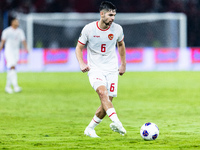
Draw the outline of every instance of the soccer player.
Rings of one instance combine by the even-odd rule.
[[[91,85],[96,92],[99,96],[101,103],[100,107],[96,111],[95,115],[83,133],[86,135],[94,138],[99,137],[96,133],[94,129],[102,120],[107,114],[112,121],[110,128],[114,131],[119,133],[123,135],[127,133],[119,119],[112,103],[113,97],[117,97],[118,75],[124,75],[126,68],[126,63],[125,44],[123,40],[124,38],[123,30],[121,26],[113,22],[115,18],[116,12],[116,7],[111,2],[105,1],[100,4],[100,17],[101,17],[99,21],[95,21],[86,25],[83,29],[77,43],[76,50],[76,56],[80,66],[81,72],[88,72],[89,80]],[[82,50],[87,43],[87,52],[88,64],[85,64],[83,60]],[[121,64],[118,69],[118,58],[116,54],[116,45],[117,45],[119,53],[121,60]]]
[[[19,23],[18,19],[14,18],[11,21],[11,26],[10,26],[3,30],[1,39],[0,52],[3,48],[3,47],[5,43],[5,56],[7,64],[7,79],[6,83],[5,92],[12,94],[13,92],[13,90],[11,86],[13,86],[14,90],[14,92],[21,92],[22,89],[18,85],[16,67],[17,63],[19,59],[19,55],[20,43],[22,42],[25,49],[28,53],[27,44],[25,39],[25,35],[22,29],[18,28],[19,24]]]

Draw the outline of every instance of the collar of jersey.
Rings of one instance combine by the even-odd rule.
[[[110,27],[110,26],[106,29],[101,29],[98,25],[98,20],[96,23],[97,28],[102,31],[107,31]]]

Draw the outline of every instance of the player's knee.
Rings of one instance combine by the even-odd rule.
[[[100,98],[101,99],[105,99],[103,98],[108,97],[108,92],[106,88],[97,88],[97,92]]]
[[[100,98],[103,98],[108,96],[108,94],[107,90],[99,90],[98,95],[99,93]]]

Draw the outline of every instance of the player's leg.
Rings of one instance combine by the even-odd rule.
[[[11,94],[13,93],[13,89],[11,87],[12,83],[11,82],[12,78],[10,70],[8,70],[7,73],[6,84],[5,88],[5,92]]]
[[[106,116],[106,112],[103,108],[102,103],[99,108],[97,110],[95,114],[96,114],[96,116],[100,118],[101,119],[102,119]],[[112,96],[109,96],[109,99],[112,103],[113,97]]]
[[[113,108],[109,108],[106,112],[109,117],[113,122],[110,124],[110,128],[114,131],[119,133],[123,135],[127,132],[126,131],[123,126],[117,115],[116,110],[115,112],[114,106]],[[118,80],[118,72],[114,73],[110,73],[106,75],[107,83],[108,81],[107,87],[108,93],[110,97],[117,97]]]
[[[103,108],[102,105],[97,109],[97,110],[94,116],[89,124],[86,128],[84,132],[85,135],[89,136],[94,138],[99,137],[96,133],[94,129],[97,125],[99,125],[102,120],[106,114],[106,113]],[[90,73],[88,73],[90,83],[94,90],[96,91],[96,90],[99,86],[104,85],[105,87],[106,83],[106,80],[102,73],[100,72],[91,72],[90,70]]]
[[[7,50],[8,51],[5,51],[6,64],[7,68],[7,74],[6,83],[5,92],[9,93],[10,94],[14,93],[13,92],[13,90],[11,86],[12,86],[12,73],[11,68],[14,63],[14,56],[11,52]]]
[[[19,88],[18,81],[17,73],[15,67],[15,66],[12,66],[10,70],[11,82],[14,88],[14,92],[21,92],[22,90],[20,86]]]
[[[16,69],[15,65],[16,66],[19,59],[19,54],[17,53],[13,53],[9,51],[5,51],[5,56],[6,58],[8,71],[7,72],[7,78],[5,91],[8,93],[13,93],[11,86],[15,87],[14,88],[15,93],[16,92],[20,92],[21,90],[22,89],[18,86],[17,75]]]
[[[108,91],[106,87],[107,86],[102,85],[98,87],[96,91],[100,99],[101,103],[102,106],[105,112],[109,109],[114,107],[113,106],[113,105],[109,98]]]
[[[98,118],[103,119],[106,115],[106,113],[103,108],[102,103],[96,111],[95,114]]]
[[[99,137],[96,133],[94,129],[98,124],[99,126],[99,124],[103,119],[106,115],[106,112],[103,108],[102,103],[96,111],[94,116],[89,124],[86,128],[84,132],[84,134],[89,136],[92,137]],[[112,103],[113,97],[110,97],[109,95],[109,99]]]
[[[96,109],[95,115],[88,126],[89,127],[93,129],[99,124],[106,115],[106,112],[103,108],[102,103],[97,110]],[[110,101],[112,102],[113,97],[109,97]]]
[[[99,86],[101,87],[97,88],[97,92],[100,98],[103,110],[104,110],[109,117],[109,118],[114,122],[110,124],[110,128],[114,131],[119,133],[123,135],[127,132],[126,131],[123,126],[119,119],[115,110],[112,103],[109,98],[108,93],[108,91],[106,87],[104,86]]]
[[[113,124],[111,124],[113,128],[110,128],[114,131],[118,132],[122,134],[125,134],[126,132],[118,118],[115,110],[112,103],[113,97],[116,97],[117,95],[117,89],[118,77],[118,73],[114,73],[114,75],[110,75],[105,78],[105,76],[98,72],[99,73],[93,73],[89,74],[89,76],[90,82],[93,88],[95,89],[99,96],[101,101],[101,105],[97,110],[92,120],[88,126],[85,131],[92,129],[91,131],[94,131],[91,133],[95,133],[94,135],[96,135],[94,128],[100,123],[105,116],[107,114],[113,122]],[[113,127],[117,127],[117,131],[115,128]],[[107,80],[108,78],[109,82]],[[109,94],[108,94],[108,90],[109,92]],[[91,135],[90,137],[92,137]]]

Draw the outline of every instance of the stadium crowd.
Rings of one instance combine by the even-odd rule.
[[[200,46],[200,39],[199,41],[200,33],[199,27],[200,25],[200,0],[107,0],[112,2],[116,5],[118,9],[117,11],[126,13],[127,12],[140,13],[163,12],[184,12],[187,16],[187,23],[188,27],[187,29],[188,37],[188,41],[187,45],[191,47],[195,47]],[[0,34],[3,28],[3,14],[6,12],[19,12],[26,13],[37,12],[41,13],[48,12],[96,12],[102,0],[0,0]]]

